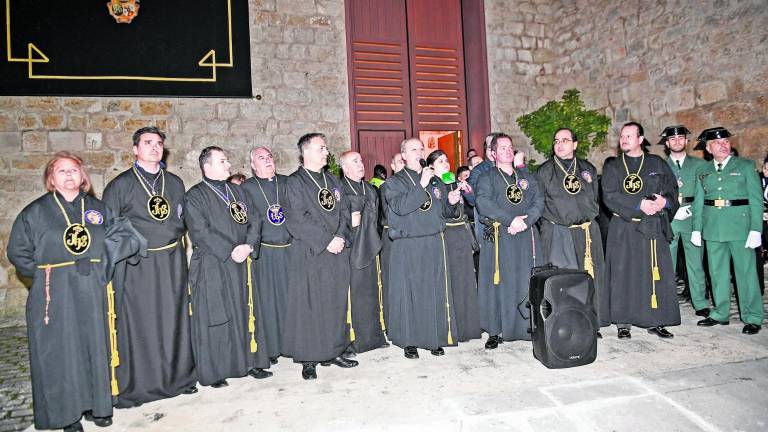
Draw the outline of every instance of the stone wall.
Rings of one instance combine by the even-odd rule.
[[[349,120],[343,0],[249,0],[253,99],[4,97],[0,98],[0,200],[3,204],[0,208],[0,322],[22,317],[26,293],[6,257],[5,249],[12,222],[23,206],[42,194],[42,169],[52,152],[63,150],[75,151],[84,157],[95,186],[96,196],[100,196],[104,185],[132,163],[131,133],[140,127],[154,124],[168,132],[169,169],[180,175],[188,186],[199,181],[198,154],[204,146],[217,145],[229,151],[234,171],[249,173],[246,158],[248,150],[253,144],[273,146],[280,173],[287,173],[296,168],[299,160],[295,145],[300,134],[315,130],[326,132],[331,150],[337,153],[349,147]]]
[[[649,140],[655,144],[665,125],[684,124],[697,136],[705,127],[724,126],[737,136],[731,140],[742,156],[762,160],[768,150],[768,56],[768,5],[765,0],[713,0],[627,1],[561,0],[553,13],[553,43],[555,54],[556,95],[569,88],[579,88],[588,106],[604,110],[617,126],[627,121],[637,121],[644,125]],[[592,157],[600,165],[617,141],[618,132],[613,130],[605,147],[593,152]],[[661,146],[655,146],[654,151],[661,152]]]
[[[491,129],[495,131],[503,131],[511,135],[516,146],[525,150],[530,154],[532,149],[530,142],[520,130],[516,122],[517,117],[536,109],[554,96],[555,84],[555,59],[551,31],[554,9],[549,0],[485,0],[486,14],[486,30],[491,118]],[[543,160],[542,155],[534,155],[537,160]]]
[[[736,134],[735,145],[744,156],[761,159],[768,146],[759,140],[768,133],[768,10],[765,0],[640,0],[619,2],[608,0],[485,0],[489,83],[492,129],[509,131],[518,146],[530,151],[530,147],[514,121],[519,115],[532,111],[569,88],[580,88],[588,108],[604,111],[617,126],[632,119],[643,123],[652,142],[665,124],[684,123],[696,134],[704,128],[721,124]],[[349,118],[343,0],[249,0],[253,94],[260,97],[238,99],[0,97],[0,219],[0,322],[22,317],[26,294],[5,257],[5,246],[12,222],[23,206],[42,193],[41,171],[51,152],[68,149],[84,155],[99,196],[104,184],[132,162],[130,135],[136,128],[153,123],[168,132],[169,167],[191,185],[200,179],[196,159],[201,148],[215,144],[229,150],[234,170],[247,173],[246,154],[251,145],[272,145],[280,172],[287,173],[297,167],[296,139],[311,129],[327,133],[331,150],[337,153],[349,147]],[[616,144],[617,131],[613,131],[606,145],[590,153],[598,167]]]

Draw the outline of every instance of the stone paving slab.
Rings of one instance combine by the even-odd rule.
[[[403,358],[402,350],[392,347],[362,354],[358,368],[318,367],[318,381],[306,382],[300,378],[300,366],[282,358],[272,369],[276,375],[268,380],[230,379],[230,386],[220,390],[202,386],[198,394],[169,399],[126,410],[116,410],[111,431],[322,431],[408,431],[429,429],[442,432],[503,430],[516,431],[726,431],[737,430],[765,432],[768,420],[768,330],[754,336],[742,335],[735,306],[730,327],[698,328],[689,304],[681,304],[683,325],[671,328],[676,338],[665,341],[635,327],[631,339],[618,341],[615,327],[601,329],[604,336],[599,342],[596,362],[579,368],[549,370],[533,358],[530,342],[503,343],[497,350],[487,351],[479,339],[447,350],[445,357],[432,357],[428,351],[420,351],[421,359],[414,361]],[[0,432],[20,427],[12,418],[0,424]],[[23,350],[9,357],[27,359],[25,342]],[[85,422],[86,431],[102,430]],[[16,329],[21,338],[24,329]]]

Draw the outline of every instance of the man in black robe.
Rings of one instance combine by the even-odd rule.
[[[669,166],[661,157],[647,153],[644,147],[646,143],[641,125],[631,122],[622,127],[620,135],[620,155],[605,163],[601,180],[604,204],[613,212],[606,244],[606,294],[608,298],[610,316],[600,318],[617,324],[619,339],[630,338],[631,325],[648,328],[648,332],[662,338],[674,337],[664,326],[680,325],[680,315],[676,292],[675,274],[668,244],[672,238],[671,221],[679,206],[677,199],[678,191],[676,179]]]
[[[281,200],[285,196],[287,176],[276,174],[275,166],[271,151],[264,147],[253,148],[250,154],[250,163],[254,176],[242,184],[255,213],[262,216],[261,242],[258,259],[253,261],[253,273],[261,302],[264,328],[266,335],[266,344],[265,348],[272,364],[276,363],[278,358],[282,353],[282,334],[285,319],[288,284],[288,269],[291,244]]]
[[[433,355],[444,355],[443,347],[456,345],[458,339],[447,261],[444,234],[446,217],[455,216],[456,205],[462,197],[459,190],[448,193],[444,184],[435,176],[433,168],[420,166],[424,156],[424,146],[417,138],[409,138],[401,143],[401,152],[406,164],[404,169],[388,179],[383,190],[388,206],[389,235],[393,242],[390,256],[389,275],[389,290],[390,316],[388,320],[388,336],[395,345],[404,348],[405,357],[411,359],[418,358],[417,348],[430,349]]]
[[[340,164],[343,174],[341,182],[345,195],[349,200],[351,216],[350,234],[351,250],[350,258],[351,272],[351,309],[352,327],[356,333],[352,347],[357,354],[386,346],[383,300],[382,280],[380,274],[380,261],[378,255],[381,249],[381,240],[377,224],[379,201],[375,188],[363,180],[365,169],[360,153],[348,151],[340,155]]]
[[[537,171],[540,189],[545,201],[541,222],[542,263],[550,263],[560,268],[576,269],[587,271],[592,277],[594,281],[597,314],[601,326],[607,326],[611,323],[602,318],[608,315],[608,305],[606,296],[602,296],[604,280],[604,255],[599,227],[595,219],[599,213],[599,192],[596,168],[586,160],[574,157],[578,142],[573,130],[562,128],[555,132],[553,146],[554,154],[553,158],[543,163]]]
[[[388,233],[389,229],[387,217],[388,206],[384,192],[386,185],[386,180],[379,188],[380,207],[379,218],[379,223],[381,227],[381,234],[382,246],[380,254],[380,273],[382,281],[382,300],[384,304],[384,321],[386,326],[389,319],[389,260],[392,242]],[[392,157],[390,165],[393,175],[401,171],[405,165],[402,154],[398,152]]]
[[[476,208],[481,216],[480,221],[488,235],[484,236],[481,248],[478,279],[478,298],[480,310],[481,327],[490,335],[485,345],[486,349],[495,349],[502,341],[529,340],[530,317],[526,306],[531,268],[539,264],[535,257],[541,257],[538,230],[534,225],[541,216],[544,205],[544,199],[534,175],[526,170],[515,170],[515,154],[511,138],[505,134],[499,134],[492,139],[489,149],[496,155],[496,166],[481,175],[475,190]]]
[[[287,180],[284,208],[287,227],[292,238],[286,319],[284,333],[284,353],[303,365],[302,374],[303,379],[317,379],[316,365],[319,361],[324,365],[332,364],[345,368],[357,366],[358,362],[344,358],[342,354],[351,343],[352,330],[351,312],[349,308],[350,288],[349,242],[350,204],[342,189],[339,179],[325,171],[328,153],[323,134],[311,133],[301,137],[298,143],[302,164]]]
[[[196,392],[196,376],[191,344],[189,302],[187,283],[187,259],[183,239],[185,231],[182,207],[185,188],[180,178],[164,169],[162,161],[165,135],[155,127],[144,127],[133,134],[133,151],[136,159],[131,168],[121,173],[105,187],[103,200],[113,211],[115,215],[127,217],[148,242],[148,256],[130,264],[123,262],[117,268],[113,282],[117,293],[117,338],[121,361],[116,371],[119,385],[117,407],[130,407],[163,398]]]
[[[217,388],[228,386],[226,378],[250,375],[257,379],[270,377],[273,373],[263,370],[271,365],[267,353],[258,295],[249,262],[258,256],[261,224],[260,214],[254,213],[245,193],[240,186],[225,182],[230,174],[230,164],[224,151],[217,147],[205,147],[198,158],[204,178],[186,193],[184,201],[184,214],[193,248],[189,272],[189,282],[192,295],[192,338],[199,383]]]

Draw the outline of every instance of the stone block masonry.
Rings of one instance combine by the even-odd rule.
[[[511,133],[516,146],[531,153],[530,145],[515,123],[516,117],[535,109],[570,88],[579,88],[588,107],[606,112],[616,126],[630,120],[642,122],[652,143],[665,125],[683,123],[696,134],[706,127],[725,126],[736,135],[732,140],[742,156],[761,160],[767,151],[768,117],[768,8],[764,0],[670,0],[666,1],[556,0],[485,0],[491,128]],[[331,151],[337,154],[350,147],[344,0],[249,0],[253,99],[47,97],[0,97],[0,198],[4,205],[0,207],[0,322],[22,319],[26,292],[6,257],[5,248],[12,221],[25,205],[43,193],[42,169],[53,151],[73,150],[85,157],[98,197],[106,183],[132,163],[131,135],[139,126],[156,125],[168,132],[169,169],[181,176],[189,187],[200,179],[197,157],[203,147],[215,144],[228,150],[234,171],[248,174],[247,152],[252,145],[272,146],[279,172],[290,173],[299,165],[295,143],[301,134],[314,130],[326,133]],[[618,132],[613,129],[605,145],[589,155],[598,168],[615,149]],[[532,155],[538,162],[546,155]]]

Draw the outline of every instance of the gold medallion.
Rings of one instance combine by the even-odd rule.
[[[154,219],[158,221],[164,221],[169,217],[170,213],[170,205],[168,201],[163,197],[158,195],[152,195],[149,199],[147,203],[147,209],[150,216]]]
[[[509,185],[506,190],[506,196],[510,203],[514,205],[517,205],[521,203],[523,198],[523,191],[516,185]]]
[[[630,194],[636,194],[640,192],[643,186],[643,180],[639,175],[635,174],[630,174],[625,177],[623,183],[623,187],[626,192]]]
[[[581,184],[579,180],[574,174],[569,174],[564,177],[563,182],[563,186],[566,192],[572,195],[578,194],[581,189]]]
[[[65,248],[71,253],[75,255],[80,255],[84,253],[89,249],[91,242],[91,237],[89,231],[83,224],[77,223],[68,225],[67,229],[64,231],[63,240]]]
[[[247,209],[245,205],[241,202],[234,201],[229,204],[229,209],[231,216],[235,222],[242,225],[248,223]]]
[[[327,211],[331,211],[335,208],[336,200],[332,192],[326,188],[321,188],[318,192],[317,199],[319,204],[323,209]]]
[[[428,200],[423,203],[419,208],[420,210],[425,212],[430,210],[432,206],[432,197],[430,194]]]

